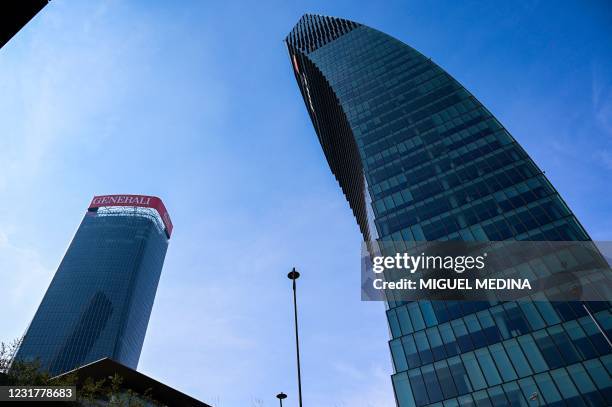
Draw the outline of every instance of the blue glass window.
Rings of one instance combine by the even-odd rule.
[[[576,349],[579,352],[583,359],[590,359],[598,356],[598,354],[585,333],[580,324],[576,321],[572,321],[562,324],[565,329]]]
[[[581,364],[576,364],[568,367],[567,369],[583,398],[589,406],[600,406],[605,404],[604,400],[596,388],[593,382]]]
[[[407,308],[405,306],[401,306],[396,309],[397,313],[397,316],[401,330],[404,335],[407,334],[412,333],[414,330],[411,321],[409,317]]]
[[[577,351],[571,342],[569,337],[561,326],[558,325],[547,329],[548,333],[549,333],[566,363],[567,364],[571,364],[579,361],[580,357]]]
[[[430,345],[434,360],[437,361],[442,359],[446,357],[446,354],[442,340],[437,327],[433,327],[426,330],[427,337]]]
[[[453,356],[459,354],[460,352],[459,346],[456,340],[455,336],[451,327],[449,323],[446,323],[439,326],[439,330],[443,341],[445,346],[446,352],[449,356]]]
[[[531,335],[524,335],[526,336],[519,337],[518,341],[532,368],[534,372],[538,373],[549,369],[539,349],[536,345]]]
[[[477,316],[483,329],[488,344],[491,344],[499,342],[502,340],[501,334],[495,323],[488,310],[477,312]]]
[[[486,391],[487,390],[480,390],[482,391],[475,392],[473,395],[474,400],[477,407],[493,407],[493,406],[490,400]]]
[[[561,368],[550,372],[551,377],[552,377],[564,400],[571,405],[580,406],[584,404],[577,390],[565,369]]]
[[[491,388],[487,389],[488,394],[492,404],[495,407],[504,407],[508,406],[508,402],[506,398],[503,390],[501,386],[496,386]]]
[[[394,340],[390,341],[390,345],[394,363],[395,363],[395,370],[399,372],[407,370],[408,368],[401,341],[399,338]]]
[[[417,331],[425,329],[425,323],[422,316],[418,303],[413,302],[408,304],[407,303],[407,307],[414,330]]]
[[[502,345],[500,344],[495,344],[490,347],[490,352],[496,364],[504,382],[505,382],[517,379],[517,376],[511,363]]]
[[[425,323],[427,327],[431,327],[438,324],[438,322],[433,308],[431,303],[428,301],[422,301],[418,304],[420,304],[421,309]]]
[[[539,331],[532,334],[541,352],[549,367],[552,369],[559,367],[563,365],[563,361],[553,341],[549,335],[544,331]]]
[[[455,334],[455,336],[461,352],[466,352],[472,350],[474,346],[471,340],[464,322],[460,319],[458,320],[451,321],[451,325]]]
[[[470,352],[460,356],[464,364],[472,384],[475,390],[483,389],[487,386],[479,364],[478,363],[474,352]]]
[[[397,374],[393,375],[392,378],[396,396],[398,401],[398,407],[410,407],[414,405],[414,401],[408,380],[408,376],[406,372],[404,372]]]
[[[528,405],[519,387],[517,382],[503,383],[503,388],[506,396],[511,406],[523,406]]]
[[[484,374],[486,380],[489,386],[493,386],[501,383],[501,378],[495,365],[490,355],[488,350],[486,349],[479,349],[474,352]]]
[[[597,387],[602,394],[608,405],[612,405],[612,380],[608,371],[606,370],[598,359],[595,359],[584,362],[584,366],[586,370]]]
[[[450,370],[446,361],[435,362],[434,367],[436,372],[439,379],[440,385],[445,399],[456,397],[458,395]]]
[[[421,363],[413,336],[414,335],[408,335],[402,338],[402,343],[404,348],[404,352],[409,366],[411,368],[417,367],[421,365]]]
[[[532,371],[516,339],[513,339],[503,342],[503,345],[506,350],[513,365],[519,377],[523,377],[531,375]]]
[[[548,372],[544,372],[533,376],[540,390],[540,394],[545,402],[547,406],[557,407],[558,406],[565,406],[557,389]]]
[[[416,343],[417,348],[422,364],[427,364],[433,362],[433,355],[429,347],[429,344],[426,335],[424,331],[420,331],[413,335]]]
[[[415,402],[417,406],[423,406],[429,403],[429,399],[426,391],[425,386],[422,375],[419,369],[416,369],[408,371],[408,378],[412,389],[412,393],[414,397]]]

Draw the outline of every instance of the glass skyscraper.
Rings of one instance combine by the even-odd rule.
[[[133,369],[137,367],[172,228],[169,216],[161,200],[155,197],[131,195],[112,195],[95,197],[84,217],[22,341],[16,356],[17,360],[30,361],[39,360],[42,368],[54,375],[68,371],[94,361],[107,357]]]
[[[438,240],[491,241],[512,240],[539,241],[587,241],[591,239],[549,181],[510,134],[471,93],[427,57],[403,43],[379,31],[348,20],[316,15],[304,15],[286,38],[291,63],[300,90],[327,161],[351,207],[365,241],[431,241]],[[395,370],[392,381],[398,406],[595,406],[612,405],[611,307],[609,302],[511,302],[421,301],[417,302],[388,303],[387,312],[391,338],[389,343]]]

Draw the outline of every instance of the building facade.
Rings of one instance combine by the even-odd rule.
[[[429,241],[442,240],[493,241],[510,240],[587,241],[591,239],[542,172],[510,134],[475,97],[433,61],[407,45],[379,31],[349,20],[305,14],[286,38],[291,63],[300,90],[327,161],[351,207],[365,241]],[[395,372],[391,377],[398,406],[519,406],[612,405],[611,307],[609,302],[509,302],[422,301],[416,302],[388,303],[387,315],[391,338],[389,343]]]
[[[16,356],[17,360],[30,361],[39,360],[41,367],[56,375],[107,357],[131,368],[137,367],[165,256],[172,229],[170,218],[161,200],[155,197],[132,195],[111,195],[94,197],[23,339]]]

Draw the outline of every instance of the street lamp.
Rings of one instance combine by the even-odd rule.
[[[283,403],[282,404],[282,400],[287,398],[287,395],[282,392],[278,394],[275,396],[279,399],[280,405],[280,407],[282,407]]]
[[[298,324],[297,308],[296,289],[296,281],[299,277],[300,273],[296,271],[295,267],[287,274],[288,278],[292,280],[293,298],[294,310],[295,332],[296,345],[297,363],[298,385],[298,395],[299,407],[302,407],[301,377],[300,356],[299,347]]]

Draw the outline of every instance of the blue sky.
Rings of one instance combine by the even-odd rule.
[[[528,151],[564,197],[594,239],[612,240],[612,42],[612,12],[606,2],[435,2],[391,1],[387,2],[323,1],[124,2],[118,1],[71,2],[54,0],[0,51],[0,280],[4,292],[0,308],[0,339],[8,340],[24,333],[93,195],[119,193],[152,194],[163,198],[175,225],[139,366],[140,371],[216,406],[277,406],[274,395],[281,390],[289,394],[285,406],[297,406],[290,283],[285,276],[293,265],[304,274],[299,282],[304,400],[310,406],[392,406],[391,369],[383,304],[360,302],[359,273],[360,232],[324,158],[296,86],[282,39],[304,11],[350,18],[391,34],[431,57],[480,99]]]

